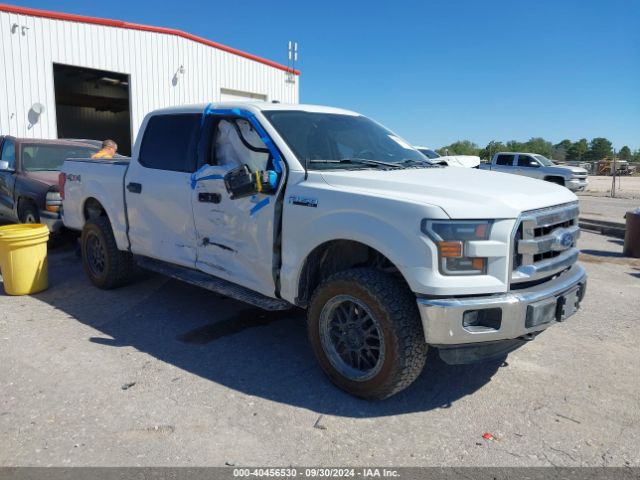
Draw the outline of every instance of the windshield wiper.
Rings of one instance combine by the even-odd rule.
[[[346,158],[338,160],[334,159],[322,159],[308,160],[308,163],[335,164],[360,164],[367,165],[382,166],[392,168],[402,168],[402,165],[399,164],[386,162],[375,160],[359,158]]]
[[[405,166],[423,166],[434,167],[440,165],[447,165],[445,161],[436,162],[429,160],[405,159],[398,163],[398,165]]]

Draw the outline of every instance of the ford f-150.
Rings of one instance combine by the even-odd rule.
[[[337,386],[355,395],[372,399],[386,398],[411,384],[423,369],[428,346],[435,347],[446,363],[466,363],[508,353],[550,326],[575,314],[586,291],[586,273],[577,262],[578,206],[575,195],[561,186],[525,178],[474,169],[453,168],[433,163],[391,131],[355,112],[327,107],[256,102],[177,107],[151,112],[143,121],[130,162],[67,160],[60,178],[65,226],[82,231],[81,241],[83,266],[90,280],[101,289],[125,284],[135,264],[267,309],[282,310],[297,306],[307,310],[308,337],[321,368]]]

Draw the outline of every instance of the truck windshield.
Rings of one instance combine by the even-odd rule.
[[[421,148],[417,148],[418,150],[430,159],[433,159],[440,158],[440,155],[435,151],[431,149]]]
[[[281,111],[276,110],[262,112],[286,142],[302,165],[306,165],[311,170],[317,170],[347,168],[352,169],[430,166],[434,163],[406,142],[375,122],[365,117],[356,115],[293,111]]]
[[[47,144],[23,144],[21,148],[21,162],[23,171],[59,171],[66,159],[71,158],[89,158],[99,149],[90,147]]]
[[[534,155],[537,160],[544,166],[551,166],[555,165],[553,161],[547,158],[542,155]]]

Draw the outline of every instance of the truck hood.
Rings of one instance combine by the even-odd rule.
[[[58,181],[59,171],[35,171],[33,172],[23,172],[24,177],[44,184],[48,186],[58,185]]]
[[[360,170],[326,171],[322,172],[323,179],[331,186],[345,190],[425,204],[439,207],[453,219],[467,219],[480,218],[484,219],[515,218],[524,211],[542,208],[575,201],[577,197],[566,188],[550,183],[521,176],[475,169],[442,167],[434,168],[391,170]]]

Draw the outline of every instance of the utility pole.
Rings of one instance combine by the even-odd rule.
[[[617,166],[616,163],[616,152],[614,148],[613,151],[613,160],[612,164],[613,164],[612,176],[612,180],[611,197],[615,199],[616,181]]]

